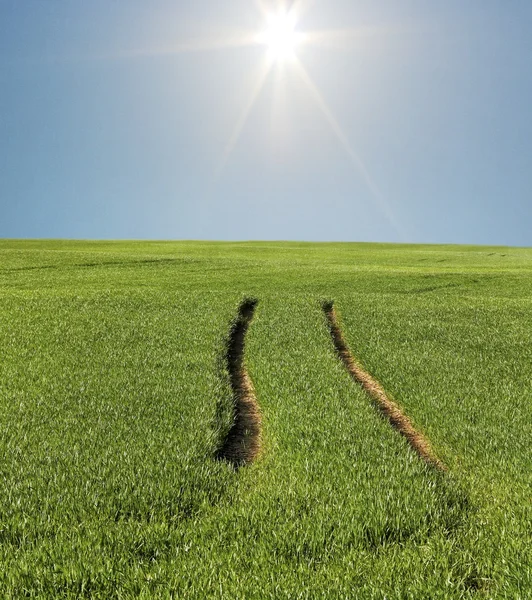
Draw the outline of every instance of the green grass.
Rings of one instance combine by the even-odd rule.
[[[532,250],[478,247],[352,244],[5,241],[0,241],[0,589],[5,598],[416,598],[528,598],[532,596],[532,473],[529,447],[532,431]],[[259,461],[238,471],[212,458],[231,424],[231,392],[223,358],[228,330],[243,297],[260,299],[246,339],[246,360],[263,416],[263,450]],[[449,469],[444,475],[430,470],[379,415],[336,357],[320,304],[325,299],[334,299],[344,334],[353,352],[427,436]]]

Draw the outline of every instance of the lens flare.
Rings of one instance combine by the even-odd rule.
[[[275,60],[285,60],[294,57],[296,48],[302,40],[302,35],[296,31],[296,20],[293,14],[282,12],[268,17],[268,28],[258,36],[258,42],[267,46],[270,57]]]

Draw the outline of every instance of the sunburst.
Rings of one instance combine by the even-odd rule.
[[[329,45],[335,40],[345,45],[346,37],[356,40],[375,34],[375,30],[301,31],[299,25],[307,0],[278,1],[275,10],[263,0],[256,0],[256,5],[262,15],[264,22],[262,29],[257,32],[248,32],[223,38],[193,42],[171,48],[164,48],[152,54],[163,54],[204,51],[260,45],[265,48],[264,57],[257,70],[256,81],[249,98],[245,101],[244,106],[226,145],[216,172],[216,179],[221,175],[239,141],[242,132],[272,70],[277,69],[276,86],[278,87],[283,77],[287,77],[289,69],[302,80],[314,102],[349,158],[359,177],[363,180],[375,203],[397,231],[402,235],[402,231],[393,215],[390,207],[383,197],[365,165],[360,155],[355,149],[324,97],[311,78],[298,55],[298,50],[305,45]]]
[[[266,46],[270,58],[277,61],[283,61],[295,58],[296,49],[304,40],[304,35],[296,30],[297,21],[294,12],[281,11],[270,14],[267,19],[267,28],[257,36],[257,42]]]

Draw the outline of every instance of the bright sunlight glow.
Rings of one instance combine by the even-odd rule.
[[[273,59],[280,60],[285,60],[294,56],[296,47],[301,40],[301,35],[296,30],[296,22],[294,16],[289,13],[280,13],[275,15],[271,15],[268,20],[268,27],[259,37],[259,42],[267,46],[269,54]]]

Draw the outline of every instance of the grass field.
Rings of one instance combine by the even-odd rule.
[[[389,599],[532,598],[532,250],[484,247],[373,245],[369,244],[76,242],[0,240],[0,591],[4,598],[326,598]],[[228,334],[243,299],[259,300],[245,340],[245,362],[261,412],[261,445],[257,460],[236,470],[227,461],[214,459],[233,422],[233,399],[226,359]],[[402,408],[448,469],[443,473],[426,464],[378,412],[362,388],[354,383],[335,352],[323,310],[324,300],[334,300],[341,328],[354,356]]]

